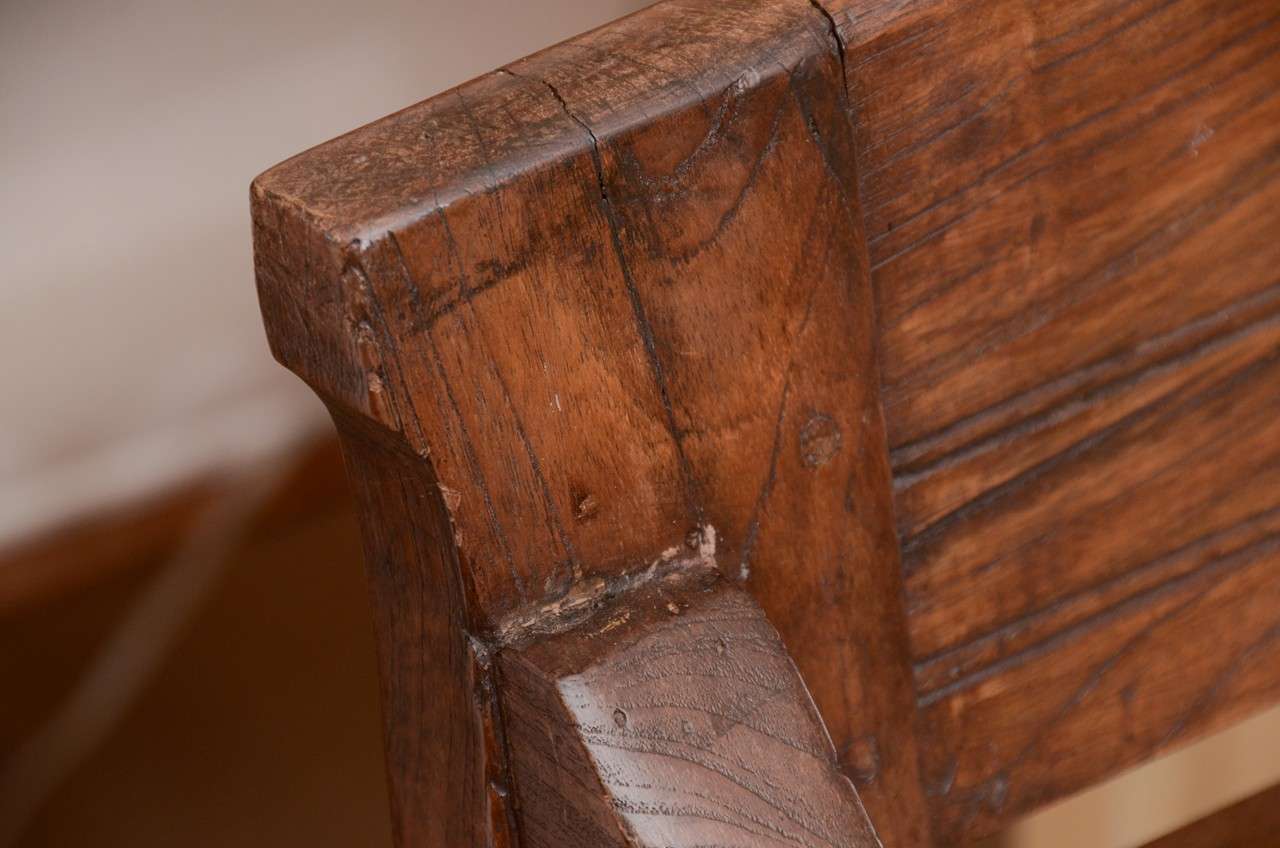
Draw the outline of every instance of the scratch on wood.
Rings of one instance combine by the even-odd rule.
[[[612,599],[643,586],[671,579],[680,579],[701,574],[712,577],[718,573],[716,558],[716,529],[710,525],[703,525],[690,532],[683,546],[669,547],[642,569],[611,576],[596,576],[579,580],[558,598],[520,609],[500,622],[496,628],[495,639],[499,644],[519,644],[534,637],[559,633],[581,625],[593,617]],[[624,615],[621,621],[614,618],[604,628],[611,629],[626,620]]]

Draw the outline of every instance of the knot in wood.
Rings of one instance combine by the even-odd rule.
[[[842,443],[842,433],[833,418],[820,412],[811,416],[801,429],[799,439],[799,446],[802,463],[809,468],[818,468],[827,464],[840,450]]]

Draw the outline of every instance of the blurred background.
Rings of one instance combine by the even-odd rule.
[[[334,0],[226,0],[219,2],[0,0],[0,457],[0,846],[388,845],[389,841],[372,641],[356,530],[331,429],[317,400],[268,356],[253,289],[247,194],[250,178],[285,157],[513,59],[640,7],[638,0],[376,0],[354,6]],[[1005,838],[1010,846],[1133,845],[1277,780],[1280,765],[1252,740],[1280,733],[1280,716],[1274,711],[1034,817]]]

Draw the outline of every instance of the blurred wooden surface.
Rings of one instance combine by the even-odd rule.
[[[390,846],[374,650],[358,536],[346,494],[326,508],[308,507],[302,515],[259,534],[236,556],[229,572],[195,618],[187,634],[120,727],[52,798],[19,844],[25,848],[90,845],[114,848],[257,846]],[[0,759],[35,728],[68,691],[95,648],[163,557],[153,554],[103,580],[0,616],[0,679],[6,681],[0,703]]]
[[[1273,848],[1280,843],[1280,784],[1149,844],[1146,848]]]
[[[114,576],[147,566],[173,553],[200,515],[221,492],[221,478],[209,473],[175,488],[159,492],[140,502],[112,506],[23,541],[0,548],[0,619],[100,584]],[[249,532],[254,539],[266,539],[295,523],[308,520],[349,501],[348,488],[337,443],[332,436],[319,436],[299,446],[297,462],[276,494],[255,517]]]

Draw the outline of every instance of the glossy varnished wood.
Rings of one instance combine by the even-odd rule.
[[[792,661],[758,605],[749,595],[712,574],[682,571],[662,575],[566,631],[504,649],[499,660],[502,701],[510,747],[513,786],[519,799],[520,827],[526,848],[691,848],[713,845],[879,848],[878,842],[850,781],[838,769],[832,744]]]

